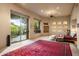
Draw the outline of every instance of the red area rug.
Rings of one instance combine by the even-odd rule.
[[[40,41],[37,41],[27,46],[25,46],[15,50],[4,55],[2,56],[71,56],[72,55],[71,50],[69,44],[58,42],[53,42],[42,40],[38,40]]]

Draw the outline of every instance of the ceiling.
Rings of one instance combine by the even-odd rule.
[[[70,15],[73,8],[73,5],[75,4],[71,3],[21,3],[20,5],[25,8],[35,13],[44,17],[50,17],[50,15],[52,15],[56,17],[59,16],[66,16]]]

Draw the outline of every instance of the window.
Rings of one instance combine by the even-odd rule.
[[[34,32],[36,33],[40,33],[41,32],[40,29],[40,20],[36,19],[34,19]]]
[[[28,25],[27,21],[28,17],[21,15],[17,13],[15,14],[16,13],[11,13],[11,26],[10,24],[11,30],[11,43],[14,43],[19,41],[26,40],[27,39],[26,34],[27,36],[27,25]]]

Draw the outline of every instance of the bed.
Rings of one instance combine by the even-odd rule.
[[[72,54],[70,46],[68,43],[58,42],[54,42],[43,40],[39,40],[35,42],[28,45],[26,45],[22,47],[10,52],[3,55],[4,56],[72,56]]]

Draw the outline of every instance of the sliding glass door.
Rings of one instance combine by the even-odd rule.
[[[11,41],[12,43],[24,40],[28,39],[27,38],[27,26],[28,22],[27,24],[27,18],[25,17],[14,14],[11,14]]]
[[[27,29],[27,23],[26,25],[27,22],[25,18],[21,19],[20,18],[20,22],[21,26],[20,24],[21,29],[20,27],[21,33],[20,32],[21,40],[25,40],[27,35],[26,31]]]

